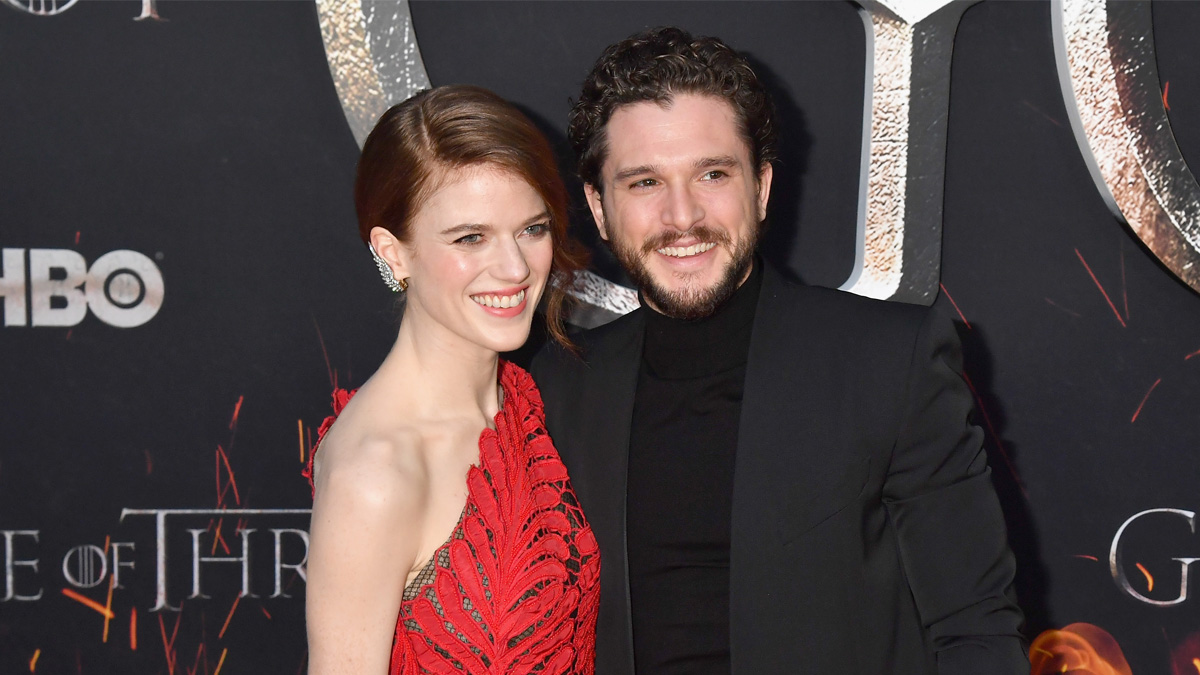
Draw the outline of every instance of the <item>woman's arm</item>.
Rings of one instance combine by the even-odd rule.
[[[406,576],[415,564],[427,488],[413,454],[386,442],[372,442],[353,448],[353,452],[338,452],[346,448],[322,448],[321,474],[315,490],[308,564],[306,609],[310,675],[386,674]]]

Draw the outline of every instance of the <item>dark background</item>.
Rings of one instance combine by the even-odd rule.
[[[305,2],[159,2],[160,21],[135,22],[141,2],[92,2],[46,18],[0,8],[0,248],[70,248],[91,262],[111,249],[134,249],[156,260],[167,287],[161,312],[144,326],[118,330],[90,315],[74,328],[0,327],[0,530],[39,530],[39,542],[17,538],[17,558],[39,558],[39,569],[17,568],[17,593],[44,591],[40,602],[0,602],[0,672],[27,672],[35,652],[37,673],[170,673],[297,673],[304,667],[303,583],[291,578],[293,599],[271,598],[269,527],[305,527],[305,518],[255,521],[254,597],[239,600],[236,564],[205,571],[206,600],[185,600],[182,613],[153,613],[154,529],[146,517],[119,522],[121,508],[309,508],[309,489],[299,473],[306,438],[328,412],[329,384],[360,384],[392,344],[396,310],[356,235],[350,192],[357,151],[328,71],[314,3]],[[1107,565],[1108,549],[1119,525],[1140,510],[1163,507],[1200,511],[1200,355],[1200,297],[1173,277],[1103,206],[1067,123],[1052,50],[1049,3],[983,2],[963,14],[953,58],[946,171],[942,281],[962,315],[941,295],[937,304],[958,321],[998,489],[1008,514],[1028,635],[1082,620],[1111,632],[1136,674],[1170,673],[1200,628],[1200,586],[1193,578],[1188,601],[1165,609],[1138,602],[1116,588]],[[563,130],[569,99],[604,46],[644,27],[672,22],[700,34],[715,34],[748,53],[775,90],[785,138],[763,253],[811,283],[837,287],[852,267],[866,40],[854,5],[844,2],[484,3],[412,2],[412,16],[432,84],[475,82],[518,102],[550,136],[571,168]],[[1169,90],[1171,124],[1186,159],[1200,162],[1200,4],[1153,4],[1158,65]],[[1179,557],[1200,556],[1200,536],[1170,518],[1142,520],[1125,551],[1131,584],[1156,600],[1179,595]],[[135,570],[123,570],[106,643],[100,614],[63,594],[62,556],[76,544],[104,545],[106,539],[136,542]],[[190,548],[182,524],[171,540],[171,604],[189,594]],[[595,246],[593,229],[577,198],[574,232]],[[623,281],[604,250],[596,246],[596,269]],[[104,605],[107,584],[75,591]],[[225,539],[237,553],[236,518],[225,518]],[[1118,321],[1081,259],[1118,307]],[[137,610],[137,650],[130,644],[130,616]],[[1135,561],[1158,581],[1151,592]]]

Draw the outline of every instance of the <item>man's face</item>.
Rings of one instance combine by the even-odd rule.
[[[709,315],[726,300],[748,276],[760,226],[766,212],[772,173],[770,165],[754,167],[748,146],[739,134],[734,111],[726,101],[710,96],[681,94],[666,108],[654,102],[642,102],[618,107],[607,124],[607,157],[601,170],[602,194],[591,185],[585,185],[586,197],[600,232],[652,308],[671,317],[692,319]]]

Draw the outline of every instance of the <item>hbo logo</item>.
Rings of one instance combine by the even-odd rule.
[[[75,326],[83,320],[89,309],[100,320],[115,327],[128,328],[145,324],[157,314],[163,304],[164,286],[162,274],[153,261],[143,254],[129,250],[116,250],[100,256],[90,267],[79,253],[64,249],[29,249],[27,266],[25,248],[4,248],[0,254],[0,295],[3,299],[4,326]]]

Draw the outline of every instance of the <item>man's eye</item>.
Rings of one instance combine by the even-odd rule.
[[[463,244],[476,244],[482,242],[482,235],[477,233],[465,235],[455,240],[454,243]]]
[[[726,172],[719,170],[711,170],[713,171],[706,172],[703,177],[704,180],[717,180],[726,176],[727,176]]]
[[[634,182],[629,186],[632,188],[640,188],[651,187],[658,184],[657,180],[650,178],[646,178]]]
[[[524,229],[525,234],[536,237],[544,235],[550,231],[550,225],[547,223],[538,223],[540,224],[531,225]]]

